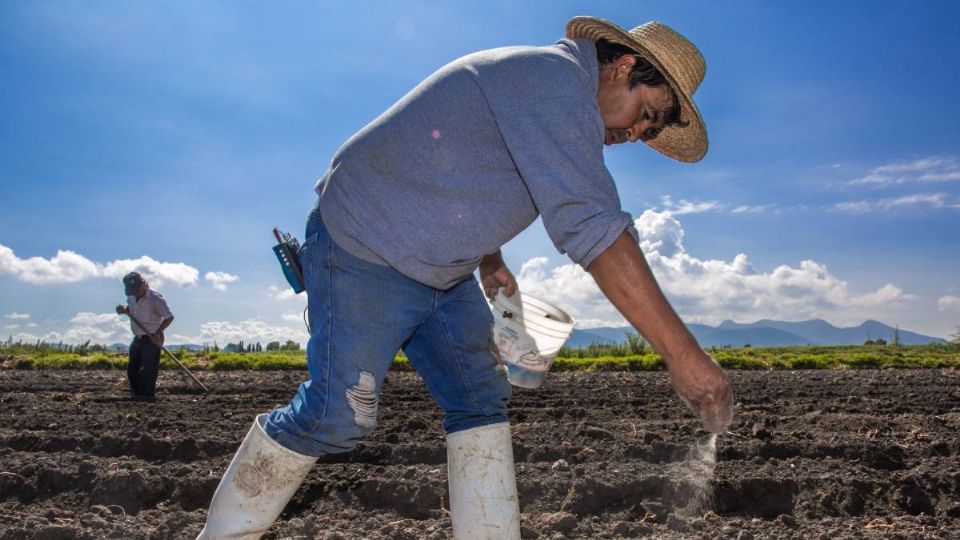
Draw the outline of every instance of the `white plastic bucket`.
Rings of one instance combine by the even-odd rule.
[[[535,389],[541,385],[557,354],[573,330],[573,320],[567,313],[545,301],[518,291],[511,297],[506,297],[501,288],[492,304],[494,319],[493,331],[494,335],[495,352],[505,364],[509,381],[516,386]]]

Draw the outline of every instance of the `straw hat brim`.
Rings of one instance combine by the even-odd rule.
[[[699,110],[693,101],[692,96],[681,89],[671,71],[670,67],[641,41],[615,24],[602,19],[586,16],[579,16],[571,19],[566,26],[565,36],[570,39],[587,38],[595,41],[602,38],[628,47],[634,50],[650,62],[664,75],[680,102],[681,108],[681,118],[688,126],[666,126],[656,138],[646,144],[667,156],[683,162],[696,162],[702,160],[709,147],[706,127]]]

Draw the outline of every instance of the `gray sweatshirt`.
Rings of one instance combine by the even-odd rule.
[[[438,70],[346,142],[335,155],[327,172],[316,185],[321,216],[333,240],[342,248],[361,259],[390,266],[414,280],[438,289],[447,289],[472,274],[484,255],[493,253],[542,215],[544,226],[557,249],[585,268],[626,230],[637,238],[630,214],[622,211],[616,187],[603,159],[604,127],[597,104],[598,64],[592,40],[563,40],[552,46],[499,48],[467,55]]]

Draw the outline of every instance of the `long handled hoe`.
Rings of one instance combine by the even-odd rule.
[[[161,349],[181,367],[204,391],[209,393],[210,391],[200,380],[196,378],[190,370],[174,355],[167,349],[161,345]],[[149,334],[149,332],[133,315],[128,312],[127,315],[139,328]]]

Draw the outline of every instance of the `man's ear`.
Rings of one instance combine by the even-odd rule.
[[[618,58],[614,65],[614,72],[615,77],[628,77],[630,72],[636,64],[636,57],[630,54],[626,54]]]

